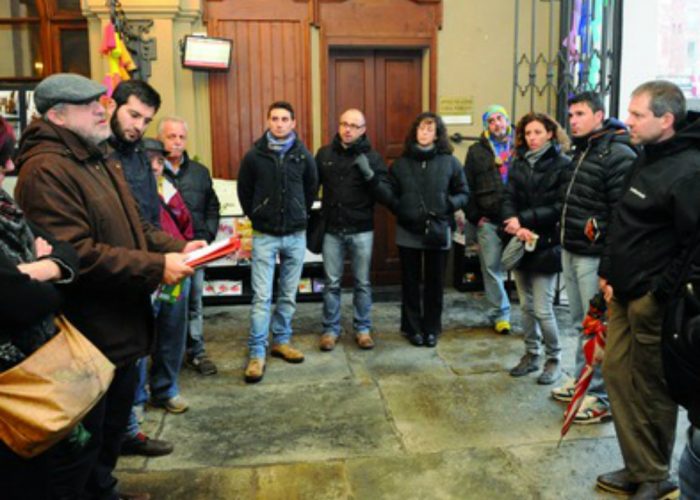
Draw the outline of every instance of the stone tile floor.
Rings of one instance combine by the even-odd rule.
[[[333,353],[322,353],[317,348],[321,303],[300,303],[294,323],[294,343],[306,353],[306,362],[295,366],[270,358],[264,380],[256,385],[245,385],[241,375],[245,364],[249,306],[206,308],[206,335],[208,351],[219,367],[218,375],[207,378],[185,369],[181,378],[182,393],[192,406],[184,415],[170,415],[158,410],[148,411],[144,428],[150,435],[173,441],[177,447],[172,455],[153,459],[126,457],[119,461],[118,472],[124,491],[149,491],[157,499],[613,499],[593,489],[596,475],[622,466],[612,423],[573,427],[559,448],[558,441],[564,406],[548,397],[550,388],[535,384],[537,373],[516,380],[507,373],[524,351],[521,335],[499,336],[487,327],[482,295],[446,290],[444,332],[436,349],[411,347],[398,333],[400,308],[398,301],[376,303],[374,311],[376,349],[362,352],[347,333]],[[564,346],[564,368],[572,371],[575,342],[566,307],[556,307]],[[343,294],[345,331],[351,332],[351,298]],[[676,461],[683,447],[686,418],[680,415]],[[520,314],[515,311],[512,319],[517,331]]]

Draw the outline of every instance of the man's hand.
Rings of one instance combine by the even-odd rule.
[[[27,274],[31,279],[43,282],[57,280],[61,278],[61,270],[57,263],[49,259],[44,259],[29,263],[23,263],[16,266],[21,273]]]
[[[518,217],[513,217],[506,219],[503,223],[505,232],[514,236],[521,227]]]
[[[357,167],[360,172],[365,180],[367,181],[371,180],[374,175],[374,173],[370,166],[369,162],[365,154],[359,154],[356,158],[354,163]]]
[[[603,278],[599,278],[599,288],[603,293],[604,298],[607,303],[611,301],[613,297],[613,290],[612,286],[608,284],[607,280]]]
[[[53,249],[51,245],[44,239],[38,236],[35,240],[35,247],[36,255],[37,259],[51,255]]]
[[[168,285],[173,285],[181,281],[181,280],[194,273],[194,269],[185,263],[186,255],[183,253],[167,253],[165,256],[165,263],[162,282]]]
[[[479,228],[483,227],[486,223],[490,222],[490,219],[487,217],[482,216],[478,221],[477,223],[477,227]]]
[[[207,242],[204,240],[195,240],[188,242],[185,246],[182,253],[189,253],[200,248],[207,246]]]

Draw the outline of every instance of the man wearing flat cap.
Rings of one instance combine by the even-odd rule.
[[[71,243],[79,255],[79,279],[66,299],[65,314],[117,367],[114,379],[105,395],[82,421],[92,438],[80,451],[64,451],[60,443],[54,450],[55,464],[52,496],[63,498],[117,498],[116,480],[112,474],[119,454],[121,439],[133,402],[136,377],[136,360],[147,353],[154,341],[153,320],[150,295],[160,283],[175,284],[192,274],[192,269],[184,263],[185,255],[195,245],[176,240],[140,220],[136,202],[130,192],[121,169],[105,160],[101,145],[111,134],[104,107],[99,100],[106,90],[103,86],[76,74],[56,74],[45,79],[35,89],[35,104],[42,118],[29,125],[22,136],[17,163],[22,166],[15,193],[18,201],[28,218],[60,239]]]

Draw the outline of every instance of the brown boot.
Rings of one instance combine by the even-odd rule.
[[[336,336],[332,333],[325,333],[320,337],[319,347],[321,351],[330,352],[335,348],[336,342]]]
[[[368,350],[373,349],[375,345],[369,333],[359,333],[356,337],[356,342],[360,349]]]
[[[251,358],[248,362],[247,366],[244,373],[244,379],[246,383],[256,383],[262,380],[265,370],[265,358]]]
[[[273,344],[271,350],[271,354],[272,356],[284,359],[286,362],[295,364],[300,363],[304,361],[304,356],[302,352],[292,347],[288,344]]]

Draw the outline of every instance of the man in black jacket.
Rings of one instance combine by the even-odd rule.
[[[502,242],[498,232],[502,222],[501,209],[503,195],[514,151],[513,138],[509,116],[503,106],[495,105],[489,107],[482,117],[484,131],[477,142],[469,148],[465,162],[465,175],[472,195],[465,211],[466,218],[475,226],[479,245],[479,257],[486,295],[490,308],[488,316],[496,332],[503,334],[510,334],[510,301],[504,286],[505,274],[501,266]]]
[[[272,331],[273,341],[270,354],[291,363],[302,363],[305,355],[290,345],[292,333],[291,323],[296,307],[296,295],[306,250],[306,230],[308,214],[317,192],[317,172],[313,157],[294,132],[296,124],[293,107],[287,102],[279,101],[271,104],[268,110],[268,130],[245,155],[240,166],[237,187],[238,197],[244,212],[253,224],[253,242],[251,272],[251,283],[253,291],[249,345],[249,358],[244,377],[247,383],[259,382],[263,378],[268,342],[268,330]],[[271,322],[271,307],[276,258],[279,257],[279,287],[276,307]]]
[[[156,183],[141,140],[161,105],[161,99],[157,91],[146,82],[138,80],[128,80],[121,83],[116,87],[112,96],[114,107],[110,121],[112,135],[109,139],[109,158],[120,164],[130,190],[138,205],[141,218],[160,230],[160,203]],[[139,373],[133,407],[125,433],[121,451],[122,455],[160,456],[170,454],[174,448],[172,443],[164,440],[152,439],[141,432],[140,423],[148,396],[146,389],[149,377],[147,370],[148,357],[142,357],[137,363]],[[161,348],[151,354],[162,360],[166,359]],[[154,373],[155,378],[162,377],[163,373]]]
[[[388,173],[382,158],[371,146],[366,134],[366,121],[362,111],[350,108],[341,115],[338,131],[331,143],[321,148],[316,156],[320,184],[323,190],[323,216],[326,222],[326,231],[323,242],[323,260],[325,276],[323,318],[323,334],[320,340],[320,350],[332,351],[340,334],[340,296],[345,254],[349,251],[354,282],[353,299],[353,325],[358,346],[363,349],[371,349],[375,345],[370,335],[372,302],[369,275],[372,257],[374,209],[375,198],[380,192],[380,182]]]
[[[166,167],[163,172],[175,186],[183,198],[192,217],[194,229],[194,238],[213,242],[218,230],[220,204],[214,189],[209,171],[205,166],[189,158],[186,150],[188,131],[187,123],[181,117],[164,117],[158,124],[158,137],[163,143],[168,154]],[[189,324],[187,342],[186,364],[203,375],[213,375],[217,373],[217,368],[213,361],[206,355],[203,333],[203,306],[204,268],[197,269],[192,279],[188,305],[189,315]]]
[[[667,393],[660,350],[661,327],[667,301],[700,220],[700,121],[695,113],[685,113],[685,97],[675,84],[664,81],[652,81],[640,85],[632,94],[627,122],[632,142],[643,146],[639,159],[632,168],[612,218],[599,270],[600,284],[609,302],[609,323],[603,374],[608,391],[617,434],[625,465],[623,469],[598,476],[597,485],[604,490],[634,495],[635,499],[674,498],[678,486],[668,478],[675,436],[677,406]]]
[[[587,90],[569,99],[569,122],[573,139],[573,159],[574,169],[570,171],[564,198],[561,220],[562,264],[571,317],[578,339],[574,377],[579,375],[584,366],[582,324],[591,299],[598,291],[598,279],[597,272],[608,226],[613,207],[621,195],[625,176],[637,156],[624,124],[615,119],[604,120],[604,105],[599,95]],[[611,414],[600,368],[596,367],[585,399],[574,419],[574,423],[583,424],[599,423],[611,419]],[[573,396],[576,379],[570,379],[566,384],[553,390],[551,396],[560,401],[569,402]]]

